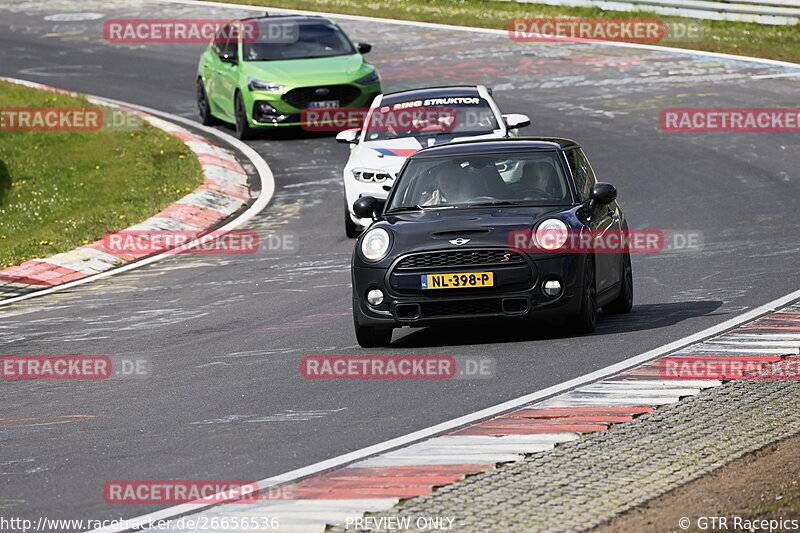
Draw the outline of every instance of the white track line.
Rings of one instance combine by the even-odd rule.
[[[232,146],[251,161],[259,174],[261,182],[261,191],[259,196],[253,204],[243,213],[215,231],[224,234],[240,226],[262,211],[273,197],[275,186],[273,174],[268,164],[258,153],[245,143],[226,133],[202,125],[194,121],[175,115],[150,108],[112,99],[89,95],[85,95],[94,100],[127,107],[148,113],[169,121],[181,123],[219,138]],[[132,270],[171,257],[175,257],[174,253],[170,252],[153,256],[84,278],[46,289],[0,301],[0,309],[13,303],[41,296],[70,288]],[[0,80],[6,80],[29,86],[47,89],[48,86],[25,80],[4,77],[0,77]]]
[[[275,476],[258,481],[260,490],[293,481],[342,466],[371,456],[443,433],[517,408],[623,371],[683,347],[710,337],[777,309],[799,298],[800,294],[798,290],[719,324],[652,350],[590,373],[509,401],[380,443]],[[274,8],[192,0],[156,0],[161,2],[199,6],[210,6],[263,12],[267,10],[305,14],[319,14],[336,18],[461,31],[494,34],[506,34],[505,30],[499,30],[358,16]],[[593,44],[644,49],[687,55],[719,58],[800,69],[800,64],[780,61],[727,54],[631,43],[603,42]],[[204,504],[181,504],[132,519],[142,522],[172,518],[211,507]],[[132,530],[121,527],[95,529],[89,533],[119,533]],[[148,112],[147,108],[138,108]]]

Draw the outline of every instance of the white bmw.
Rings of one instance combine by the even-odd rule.
[[[386,198],[396,176],[408,156],[425,147],[459,140],[512,137],[518,135],[517,129],[531,124],[527,115],[501,113],[489,90],[483,85],[416,89],[378,95],[374,100],[361,128],[342,131],[336,136],[337,142],[350,143],[351,152],[343,173],[345,197],[344,214],[346,235],[354,239],[363,229],[371,224],[372,220],[355,217],[351,206],[361,196]]]

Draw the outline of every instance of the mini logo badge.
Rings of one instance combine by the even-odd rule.
[[[470,242],[470,239],[458,238],[451,240],[448,241],[453,245],[460,246]]]

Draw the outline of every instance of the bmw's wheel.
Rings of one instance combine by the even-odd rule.
[[[595,330],[597,319],[597,293],[595,283],[595,271],[593,258],[591,256],[587,259],[584,270],[580,312],[573,320],[573,329],[579,333],[590,333]]]
[[[249,125],[243,98],[241,93],[237,93],[235,101],[235,125],[236,137],[241,140],[246,140],[253,139],[256,135],[256,131]]]
[[[344,216],[345,228],[346,236],[349,238],[357,238],[360,233],[360,230],[356,224],[352,221],[347,204],[347,201],[345,197]]]
[[[354,328],[358,344],[364,348],[387,347],[391,344],[393,328],[389,327],[361,326],[358,322],[354,314]]]
[[[217,125],[220,121],[213,116],[210,109],[210,105],[202,79],[198,78],[197,83],[197,102],[200,120],[203,125],[210,126]]]
[[[630,254],[626,253],[623,259],[623,264],[621,285],[620,293],[618,297],[607,305],[603,306],[603,311],[610,314],[621,314],[630,312],[633,306],[633,280]]]

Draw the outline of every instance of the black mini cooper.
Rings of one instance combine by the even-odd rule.
[[[599,305],[608,313],[627,313],[633,305],[633,285],[629,250],[621,247],[617,251],[597,253],[595,248],[576,246],[582,236],[627,232],[627,223],[616,200],[617,190],[610,184],[597,182],[591,167],[579,145],[571,140],[552,138],[513,138],[462,142],[429,147],[413,154],[402,168],[386,200],[362,196],[353,205],[356,216],[373,219],[373,223],[357,240],[352,262],[353,311],[356,336],[361,347],[387,346],[391,341],[393,327],[416,327],[471,320],[510,319],[564,316],[576,332],[593,332]]]

